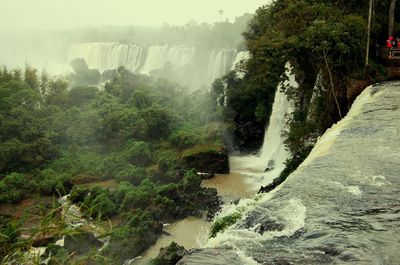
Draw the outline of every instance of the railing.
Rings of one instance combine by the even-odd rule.
[[[378,48],[377,51],[377,56],[384,59],[400,59],[400,48],[389,48],[383,47],[385,48]]]

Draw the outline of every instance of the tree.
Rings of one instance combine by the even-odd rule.
[[[38,90],[40,86],[40,82],[37,74],[37,70],[30,67],[31,66],[26,66],[24,75],[25,83],[27,83],[31,89]]]
[[[393,34],[394,29],[395,15],[396,0],[390,0],[389,15],[389,19],[388,30],[389,36],[392,36]]]
[[[72,106],[81,106],[86,103],[87,103],[93,99],[94,99],[98,90],[96,87],[78,86],[77,87],[73,87],[69,92],[69,104]]]

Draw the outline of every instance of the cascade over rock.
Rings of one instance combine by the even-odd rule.
[[[327,131],[319,140],[307,159],[287,179],[284,183],[270,193],[259,195],[252,199],[242,199],[236,207],[222,214],[227,215],[236,212],[241,212],[243,218],[235,224],[208,241],[205,247],[209,248],[223,246],[232,248],[253,261],[242,264],[397,264],[400,259],[399,249],[400,201],[398,197],[400,189],[400,151],[400,82],[388,82],[367,88],[357,99],[346,117]],[[207,255],[208,260],[212,260],[213,256]]]

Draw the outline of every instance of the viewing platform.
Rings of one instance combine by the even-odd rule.
[[[379,47],[377,50],[377,57],[379,57],[383,59],[390,60],[400,60],[400,48],[395,48]]]

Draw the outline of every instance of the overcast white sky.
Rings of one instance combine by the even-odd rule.
[[[258,7],[269,2],[269,0],[0,0],[0,29],[28,29],[32,28],[39,29],[71,28],[101,25],[129,25],[158,26],[164,23],[175,24],[179,25],[188,22],[191,18],[199,22],[215,22],[219,20],[218,9],[224,10],[223,19],[229,18],[230,20],[245,13],[254,13]]]

